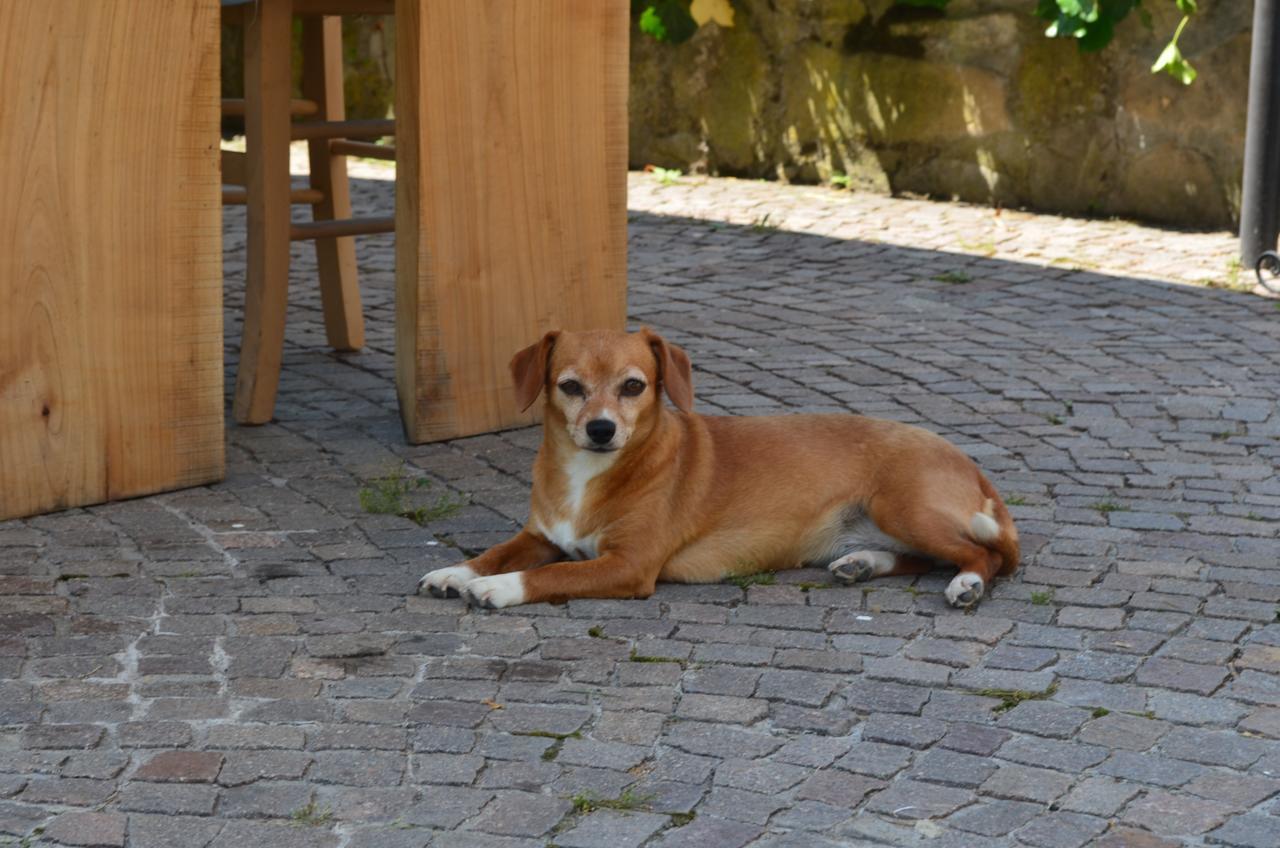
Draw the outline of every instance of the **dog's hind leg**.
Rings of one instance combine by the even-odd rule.
[[[874,548],[899,552],[890,569],[888,556],[880,557],[866,569],[862,560],[848,566],[850,575],[875,576],[921,572],[931,563],[950,563],[960,571],[945,589],[948,604],[957,607],[968,607],[978,603],[1008,558],[1016,558],[1016,533],[1010,525],[1007,530],[999,506],[990,498],[979,512],[961,505],[921,503],[910,488],[872,497],[866,508],[866,518],[873,522],[881,540]],[[874,538],[861,523],[850,528],[869,538]]]
[[[927,559],[913,555],[881,550],[858,550],[840,557],[830,563],[827,568],[837,580],[847,583],[855,583],[878,577],[925,573],[931,568],[931,564]]]

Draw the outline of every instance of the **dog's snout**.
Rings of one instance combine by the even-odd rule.
[[[596,419],[588,422],[585,427],[586,432],[588,436],[594,444],[603,446],[611,441],[615,434],[617,428],[615,422],[605,419]]]

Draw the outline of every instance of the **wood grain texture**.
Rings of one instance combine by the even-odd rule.
[[[432,441],[529,423],[535,418],[517,411],[507,367],[511,355],[549,329],[623,328],[625,321],[626,269],[626,169],[629,12],[627,0],[399,0],[397,9],[397,383],[406,432],[412,442]]]
[[[364,327],[354,237],[318,238],[315,243],[325,325],[329,344],[339,351],[354,351],[364,346]],[[318,104],[318,120],[343,121],[345,117],[341,17],[332,16],[303,18],[303,95]],[[309,140],[310,185],[324,194],[324,199],[312,207],[313,221],[350,220],[352,213],[346,161],[344,156],[332,154],[328,139]]]
[[[289,104],[292,81],[291,52],[282,46],[290,44],[292,16],[289,0],[274,0],[257,5],[255,14],[246,16],[244,26],[245,88],[257,96],[246,99],[245,119],[246,251],[245,307],[233,405],[234,420],[242,424],[266,424],[272,418],[281,369],[287,309],[290,255],[290,217]]]
[[[0,3],[0,102],[5,106],[0,128],[0,353],[0,519],[217,481],[224,473],[217,0],[48,0],[38,3]]]

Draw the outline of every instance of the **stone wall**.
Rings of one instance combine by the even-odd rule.
[[[389,117],[393,109],[394,45],[394,16],[352,15],[343,18],[344,89],[347,117],[353,119],[379,119]],[[243,31],[239,26],[223,25],[221,40],[222,97],[243,98]],[[298,96],[301,72],[301,21],[295,18],[293,30],[294,95]],[[242,133],[242,121],[229,122],[228,131]]]
[[[1063,212],[1122,216],[1203,228],[1231,227],[1239,211],[1252,4],[1241,0],[1202,0],[1180,43],[1201,76],[1189,87],[1148,70],[1179,20],[1170,0],[1148,0],[1154,26],[1148,31],[1133,14],[1119,29],[1115,41],[1101,53],[1081,54],[1072,41],[1045,38],[1044,22],[1032,16],[1033,0],[953,0],[946,14],[878,0],[733,0],[733,27],[707,22],[682,46],[657,42],[633,28],[630,147],[632,166],[651,164],[713,174],[817,182],[846,174],[854,188],[889,193],[907,192]]]

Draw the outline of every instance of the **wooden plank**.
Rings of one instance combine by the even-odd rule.
[[[324,193],[314,189],[291,189],[290,194],[290,203],[294,205],[316,205],[325,201]],[[224,184],[222,188],[222,204],[227,205],[245,205],[248,201],[248,193],[246,188],[241,186]]]
[[[291,52],[280,47],[290,43],[292,18],[290,0],[274,0],[258,4],[257,14],[245,16],[245,90],[259,94],[246,102],[246,185],[248,189],[245,310],[233,408],[234,418],[241,424],[264,424],[271,420],[280,375],[287,305],[290,239],[289,99],[292,83]]]
[[[396,155],[395,148],[366,142],[350,141],[342,139],[336,139],[329,143],[330,153],[339,156],[352,156],[390,161],[395,161]]]
[[[0,3],[0,101],[5,106],[0,132],[0,359],[0,519],[212,482],[224,474],[218,63],[218,0],[49,0],[37,3]]]
[[[362,14],[389,15],[394,12],[395,0],[294,0],[296,15],[347,15]]]
[[[313,117],[320,112],[319,106],[315,101],[304,99],[292,99],[289,104],[290,114],[294,117]],[[224,117],[233,116],[244,116],[247,102],[241,98],[224,98],[221,103],[221,113]]]
[[[438,440],[533,422],[534,416],[516,410],[507,367],[510,355],[548,329],[619,328],[625,325],[628,0],[400,0],[397,4],[397,384],[407,437],[414,442]]]
[[[390,233],[395,231],[395,218],[391,216],[377,217],[338,219],[295,223],[291,225],[291,240],[333,239],[337,238]]]
[[[390,119],[368,119],[360,120],[311,121],[292,124],[292,139],[297,140],[348,138],[373,138],[390,137],[395,135],[395,121]]]

